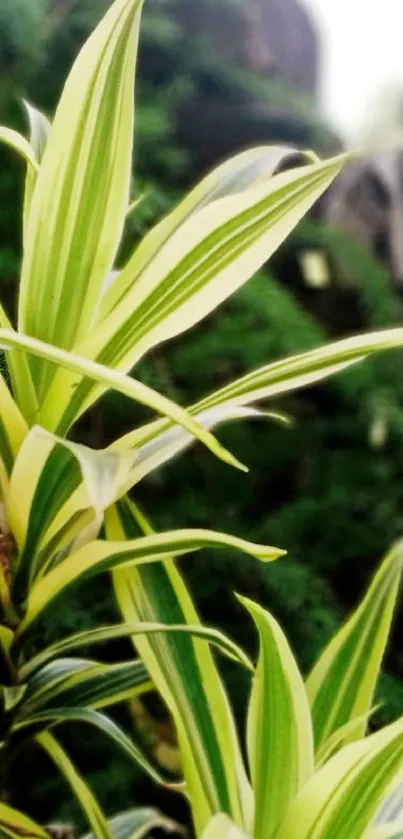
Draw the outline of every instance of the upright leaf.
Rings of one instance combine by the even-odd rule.
[[[362,839],[372,825],[373,818],[395,778],[401,770],[403,762],[403,721],[401,720],[360,741],[346,746],[321,769],[314,774],[312,778],[300,791],[275,835],[275,839],[350,839]]]
[[[134,636],[133,641],[151,676],[172,714],[178,734],[183,768],[197,831],[201,831],[213,815],[221,810],[230,814],[237,823],[251,826],[252,820],[251,792],[247,781],[230,706],[212,656],[206,644],[185,635]],[[162,563],[116,570],[113,575],[117,602],[126,621],[156,621],[172,624],[197,625],[199,619],[184,581],[171,559]],[[151,533],[151,528],[143,517],[129,501],[125,500],[106,516],[106,531],[109,539],[131,539],[140,532]]]
[[[122,233],[128,204],[131,172],[134,111],[133,85],[141,7],[141,0],[116,0],[82,49],[69,75],[56,112],[32,199],[24,253],[19,304],[19,327],[22,332],[68,349],[84,336],[94,319],[106,276],[112,267]],[[32,362],[35,382],[42,396],[54,371],[48,365]]]
[[[125,295],[141,273],[157,254],[172,235],[177,232],[190,217],[219,199],[236,195],[272,176],[279,167],[286,165],[301,157],[301,162],[307,162],[309,155],[303,155],[290,147],[274,146],[263,146],[254,148],[234,156],[208,174],[179,204],[150,231],[146,235],[136,250],[132,260],[124,271],[118,272],[114,282],[106,293],[101,305],[98,319],[99,323],[108,314]]]
[[[342,168],[346,158],[336,158],[326,162],[303,167],[266,179],[261,183],[233,196],[221,198],[193,214],[173,233],[137,278],[136,273],[136,252],[113,286],[126,282],[125,276],[136,277],[136,282],[128,283],[128,290],[102,322],[76,348],[77,352],[122,371],[128,371],[152,347],[187,330],[215,309],[247,281],[270,257]],[[103,390],[87,382],[59,370],[48,396],[50,400],[57,400],[61,417],[73,410],[76,416],[90,406]]]
[[[364,736],[366,720],[371,709],[374,691],[390,630],[403,567],[403,544],[401,540],[387,555],[372,582],[362,603],[331,641],[320,657],[307,680],[307,689],[313,720],[316,748],[321,747],[332,734],[351,720],[359,718],[356,727],[348,731],[342,741],[346,743]]]
[[[295,660],[283,632],[273,617],[259,605],[245,598],[238,598],[252,616],[259,632],[260,642],[259,660],[253,684],[248,714],[247,731],[248,754],[255,799],[255,818],[253,836],[257,839],[269,839],[274,833],[298,792],[313,774],[314,761],[313,736],[309,707],[304,685]]]

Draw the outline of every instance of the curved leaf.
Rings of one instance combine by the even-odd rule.
[[[89,724],[108,737],[118,749],[124,753],[129,759],[137,764],[155,781],[159,784],[175,790],[181,789],[183,784],[164,779],[143,753],[118,725],[103,713],[89,708],[56,708],[38,712],[14,725],[14,731],[23,731],[30,728],[46,727],[51,725],[74,721]]]
[[[141,622],[135,623],[124,623],[81,632],[75,635],[69,636],[61,641],[57,642],[39,653],[19,670],[20,679],[24,680],[33,672],[50,660],[82,647],[132,636],[140,636],[167,633],[187,634],[205,641],[214,646],[222,653],[253,672],[253,665],[243,650],[220,631],[199,625],[180,624],[176,625]],[[13,633],[11,633],[11,640],[14,638]]]
[[[310,702],[317,750],[335,732],[350,721],[360,716],[361,720],[341,741],[345,743],[363,736],[366,728],[366,718],[371,709],[374,691],[390,630],[403,567],[403,541],[400,541],[387,555],[374,578],[362,603],[332,640],[322,654],[307,680],[307,691]]]
[[[48,732],[42,732],[35,737],[38,743],[47,754],[60,772],[64,777],[69,785],[97,839],[114,839],[114,834],[105,817],[94,795],[82,777],[72,763],[64,750],[53,735]]]
[[[24,632],[32,622],[52,600],[68,587],[77,581],[120,566],[158,562],[172,556],[178,556],[207,547],[216,547],[234,548],[264,562],[273,561],[285,553],[280,549],[252,543],[223,533],[199,529],[189,529],[156,534],[124,542],[113,542],[95,541],[88,544],[73,553],[34,584],[29,594],[26,615],[19,628],[20,633]]]
[[[0,348],[6,349],[13,348],[20,348],[27,352],[73,370],[81,372],[85,376],[101,381],[109,388],[113,389],[150,408],[169,417],[195,435],[215,454],[226,462],[245,471],[244,467],[223,447],[217,441],[212,434],[201,427],[178,405],[142,383],[130,377],[113,371],[108,368],[45,343],[14,332],[8,329],[0,329]],[[40,422],[48,430],[53,431],[66,432],[68,428],[59,428],[54,413],[57,405],[45,402],[40,414]]]
[[[308,782],[313,773],[314,765],[313,735],[308,702],[302,677],[284,634],[275,619],[259,605],[245,598],[238,598],[250,613],[258,629],[260,640],[259,660],[254,678],[248,713],[247,730],[248,756],[255,798],[255,819],[253,835],[256,839],[266,839],[273,835],[299,790]]]
[[[30,839],[50,839],[49,835],[45,829],[38,825],[27,816],[3,802],[0,802],[0,832],[4,831],[7,836],[16,837]]]

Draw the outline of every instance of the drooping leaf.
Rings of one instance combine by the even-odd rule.
[[[76,708],[64,708],[60,707],[37,712],[31,716],[23,719],[14,725],[13,731],[23,733],[32,729],[37,737],[38,729],[46,729],[50,726],[67,722],[84,723],[97,729],[111,740],[115,747],[127,756],[129,760],[137,764],[157,783],[172,789],[177,790],[182,787],[181,783],[164,778],[148,759],[143,752],[124,731],[104,713],[93,709],[80,707]]]
[[[344,370],[375,352],[403,347],[403,329],[399,328],[352,337],[266,365],[232,382],[188,408],[190,414],[196,416],[217,408],[227,411],[233,410],[237,407],[245,407],[262,400],[272,398],[297,389],[311,385]],[[172,425],[168,420],[157,420],[123,436],[113,447],[127,449],[147,444],[159,439]]]
[[[38,172],[38,162],[36,158],[32,147],[28,141],[19,132],[0,125],[0,142],[5,144],[20,154],[34,171]]]
[[[124,542],[117,541],[113,542],[97,541],[91,542],[71,554],[52,569],[34,584],[29,592],[26,615],[19,628],[21,634],[53,599],[74,583],[94,575],[120,566],[158,562],[168,558],[178,556],[207,547],[217,547],[234,548],[264,562],[273,561],[285,553],[281,549],[255,544],[224,533],[199,529],[189,529],[156,534]]]
[[[44,731],[37,735],[35,739],[41,747],[47,754],[59,771],[64,777],[79,804],[90,827],[93,829],[96,839],[115,839],[113,832],[105,817],[97,800],[89,787],[72,763],[70,759],[53,734]]]
[[[24,679],[49,661],[62,656],[69,652],[95,644],[126,637],[145,636],[167,633],[187,634],[204,640],[214,646],[222,653],[253,672],[253,665],[243,650],[220,631],[199,625],[183,624],[176,625],[155,623],[138,622],[129,624],[125,623],[84,631],[68,637],[46,648],[29,661],[19,670],[20,678]],[[13,633],[11,633],[11,641],[13,638]]]
[[[147,426],[137,430],[139,448],[138,446],[135,466],[125,485],[125,492],[130,489],[147,475],[192,445],[194,438],[180,426],[172,426],[156,435],[151,439],[142,443],[142,439],[147,433]],[[248,419],[271,420],[287,425],[290,421],[284,414],[261,411],[250,408],[220,406],[195,415],[196,421],[205,428],[212,429],[223,423],[236,420]],[[120,451],[124,437],[113,443],[110,447],[112,451]],[[136,431],[126,436],[130,448],[135,445]]]
[[[216,455],[232,465],[245,470],[243,466],[222,446],[218,442],[211,433],[200,426],[178,405],[142,383],[130,377],[114,371],[106,367],[75,355],[45,343],[7,329],[0,329],[0,348],[4,349],[17,348],[24,350],[28,353],[48,360],[89,377],[103,382],[107,388],[111,388],[148,407],[169,417],[195,435]],[[49,431],[65,434],[67,428],[59,427],[55,411],[57,415],[57,407],[52,401],[48,404],[46,400],[39,416],[40,424]]]
[[[403,542],[399,542],[387,555],[374,578],[362,603],[332,640],[322,654],[307,680],[307,691],[311,706],[316,748],[320,748],[332,734],[351,720],[361,717],[361,721],[341,740],[345,743],[363,736],[366,726],[366,717],[371,709],[374,691],[390,630],[403,567]]]

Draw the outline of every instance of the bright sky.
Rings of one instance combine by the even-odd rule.
[[[326,115],[346,138],[354,139],[357,131],[368,116],[368,111],[380,89],[390,84],[403,86],[403,0],[307,0],[303,0],[304,5],[310,10],[312,18],[317,21],[322,39],[322,89],[321,93],[322,107]]]

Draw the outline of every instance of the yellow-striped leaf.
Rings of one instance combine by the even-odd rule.
[[[229,411],[238,407],[245,407],[264,399],[268,399],[318,382],[344,370],[375,352],[403,347],[403,329],[399,328],[352,337],[266,365],[232,382],[186,409],[194,417],[217,408]],[[114,443],[114,448],[123,448],[140,447],[160,438],[172,425],[168,420],[157,420],[123,436]]]
[[[135,462],[135,452],[122,453],[107,451],[96,451],[82,445],[63,440],[35,425],[27,435],[17,457],[12,471],[7,498],[7,514],[19,551],[13,586],[13,594],[16,602],[24,602],[30,583],[49,561],[54,562],[58,552],[67,545],[70,549],[97,537],[102,521],[103,512],[121,493]]]
[[[103,365],[98,364],[61,349],[13,331],[0,328],[0,348],[6,349],[15,348],[23,349],[28,353],[47,360],[88,377],[101,382],[106,386],[160,413],[167,416],[193,434],[211,450],[217,456],[232,465],[245,470],[243,466],[222,446],[218,442],[211,433],[200,426],[178,405],[142,383],[130,377],[114,371]],[[57,416],[58,412],[56,404],[46,400],[40,413],[40,424],[49,431],[65,434],[69,428],[59,423]]]
[[[280,166],[285,166],[301,157],[301,162],[307,162],[310,158],[309,154],[301,154],[291,147],[275,146],[264,146],[254,148],[236,155],[213,170],[182,200],[178,206],[158,223],[144,238],[136,250],[126,269],[117,274],[118,278],[110,288],[104,298],[99,311],[98,321],[103,320],[129,290],[140,274],[156,256],[172,234],[177,232],[191,216],[222,198],[236,195],[272,176]]]
[[[25,732],[31,728],[36,732],[40,729],[66,722],[84,723],[97,729],[111,740],[111,742],[133,762],[139,765],[157,783],[176,790],[183,785],[170,779],[165,779],[151,763],[141,750],[126,734],[117,724],[103,713],[90,708],[77,707],[79,708],[57,708],[41,711],[15,724],[13,728],[15,732]]]
[[[128,204],[131,173],[134,113],[133,87],[141,6],[141,0],[116,0],[82,49],[69,75],[57,109],[32,198],[23,261],[19,305],[19,327],[24,333],[69,349],[85,334],[95,318],[105,279],[113,264],[122,233]],[[34,380],[43,393],[54,371],[49,365],[33,362]]]
[[[86,707],[100,709],[148,692],[152,689],[152,684],[142,662],[134,661],[111,664],[100,664],[96,662],[64,659],[47,665],[29,680],[22,700],[19,704],[15,720],[20,721],[38,712],[62,708]]]
[[[347,158],[340,157],[321,163],[303,167],[265,179],[263,183],[232,196],[222,198],[193,214],[169,238],[104,320],[76,348],[76,352],[122,371],[128,371],[150,348],[188,329],[212,311],[246,282],[268,259],[340,171]],[[72,402],[77,416],[94,402],[103,389],[59,370],[47,398],[58,403],[61,417],[70,410],[71,391],[74,386]],[[131,279],[136,273],[136,252],[122,274],[124,284],[126,271]],[[120,284],[118,277],[113,286]]]
[[[125,541],[97,541],[91,542],[68,556],[33,585],[28,597],[27,612],[19,630],[23,632],[53,599],[74,583],[90,576],[121,566],[136,564],[145,564],[162,561],[171,556],[178,556],[207,547],[215,547],[234,548],[264,562],[273,561],[286,552],[276,548],[252,543],[224,533],[199,529],[188,529],[155,534]]]
[[[86,630],[57,642],[39,653],[18,670],[22,681],[50,660],[82,647],[130,636],[140,636],[167,633],[187,634],[203,640],[214,646],[222,653],[240,664],[249,670],[253,671],[253,666],[248,657],[242,649],[218,630],[198,625],[179,624],[175,625],[145,622],[125,624],[125,623],[90,630]],[[0,625],[0,646],[2,641]],[[14,635],[10,632],[12,642]]]
[[[135,466],[124,487],[125,493],[151,472],[186,450],[194,441],[194,437],[182,428],[178,426],[172,426],[158,433],[150,439],[145,439],[152,426],[157,430],[157,422],[138,429],[113,443],[110,447],[112,451],[119,451],[124,450],[124,441],[127,441],[129,450],[134,446],[137,437],[138,443]],[[237,420],[248,419],[271,420],[287,425],[291,422],[286,415],[274,412],[262,411],[256,409],[224,405],[196,414],[195,419],[199,425],[210,430],[224,423]]]
[[[154,683],[172,714],[178,734],[182,765],[197,831],[201,832],[211,817],[220,810],[229,813],[236,822],[251,827],[253,806],[250,787],[247,781],[230,706],[211,653],[206,644],[190,636],[173,634],[133,637],[136,649],[141,656]],[[173,624],[199,625],[199,619],[184,581],[171,559],[161,563],[114,570],[113,577],[117,601],[126,622],[155,621]],[[106,514],[106,532],[109,539],[133,539],[139,532],[152,533],[150,526],[141,513],[126,499]]]
[[[311,706],[316,748],[320,748],[333,733],[351,720],[361,717],[361,721],[341,740],[345,743],[363,736],[366,726],[366,717],[371,709],[374,691],[390,630],[402,572],[403,560],[403,542],[399,542],[387,555],[374,578],[362,603],[332,640],[322,654],[307,680],[307,690]]]
[[[114,839],[114,835],[97,800],[89,787],[72,763],[69,757],[51,732],[42,732],[36,736],[36,740],[41,747],[47,754],[53,763],[64,777],[68,784],[74,796],[78,802],[89,825],[94,832],[96,839]]]
[[[297,793],[313,774],[314,762],[313,734],[308,701],[303,681],[285,636],[275,619],[259,605],[245,598],[238,598],[252,616],[259,633],[260,643],[259,659],[252,689],[247,722],[247,741],[249,762],[255,798],[255,818],[253,836],[257,839],[269,839],[283,819]]]
[[[347,839],[362,839],[366,832],[372,825],[374,816],[403,764],[403,719],[368,737],[347,746],[325,764],[300,791],[275,835],[275,839]]]

